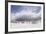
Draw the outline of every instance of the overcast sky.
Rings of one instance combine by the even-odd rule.
[[[39,6],[25,6],[15,5],[11,5],[11,12],[14,13],[19,12],[23,10],[30,10],[30,11],[38,13],[41,9],[41,7]]]

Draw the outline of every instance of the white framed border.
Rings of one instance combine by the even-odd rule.
[[[30,31],[35,30],[43,30],[43,4],[33,4],[21,3],[16,3],[8,2],[8,32],[19,31],[21,31],[32,30]],[[11,29],[10,26],[10,15],[11,11],[10,8],[11,10],[11,5],[20,5],[24,6],[22,5],[27,6],[41,6],[42,11],[41,9],[42,12],[41,13],[42,16],[41,17],[42,19],[41,20],[42,24],[41,22],[41,28],[35,28],[23,29]]]

